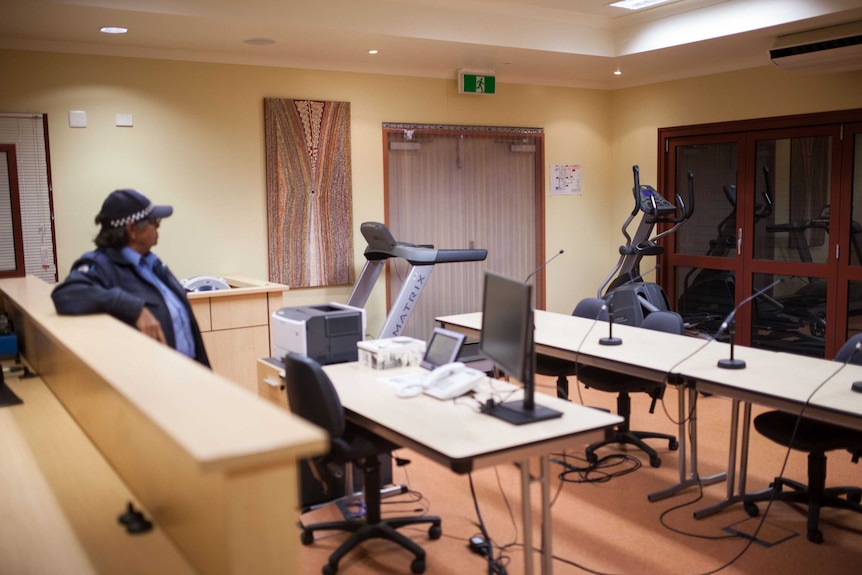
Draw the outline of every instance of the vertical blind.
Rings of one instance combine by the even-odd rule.
[[[0,143],[14,144],[17,160],[18,182],[26,274],[39,277],[53,284],[57,279],[51,194],[49,184],[47,147],[45,137],[45,117],[41,114],[0,114]],[[0,217],[0,236],[3,240],[3,245],[7,246],[6,237],[11,237],[12,230],[7,229],[11,218]],[[0,193],[6,197],[4,201],[8,202],[9,193]],[[0,200],[0,213],[4,207]],[[4,171],[9,166],[3,166]],[[8,182],[8,176],[3,181]],[[7,257],[4,252],[1,257]]]
[[[537,154],[541,155],[542,129],[522,128],[384,124],[387,169],[386,198],[388,225],[396,240],[443,249],[488,249],[486,261],[436,264],[402,334],[428,340],[437,316],[481,310],[484,273],[487,269],[520,280],[537,266],[537,240],[545,234],[539,227],[537,214],[541,209],[541,181],[536,172]],[[393,299],[406,279],[408,264],[402,261],[390,261],[389,292]]]

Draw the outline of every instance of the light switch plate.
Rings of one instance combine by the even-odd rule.
[[[116,114],[116,127],[133,127],[133,114]]]
[[[87,128],[87,115],[86,111],[78,110],[69,111],[69,126],[73,128]]]

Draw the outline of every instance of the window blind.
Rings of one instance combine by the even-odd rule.
[[[45,137],[45,117],[41,114],[12,114],[0,113],[0,143],[14,144],[17,161],[18,181],[24,250],[25,270],[27,274],[39,277],[50,283],[57,282],[53,219],[48,171],[47,147]],[[7,234],[11,239],[11,230],[0,229],[0,238],[4,238],[1,245],[12,247],[6,241]],[[12,219],[0,217],[0,227],[5,228]],[[6,246],[0,256],[0,262],[5,263],[6,251]],[[0,202],[0,215],[5,207]],[[10,252],[12,259],[14,268],[14,253]],[[7,192],[5,201],[9,202]]]

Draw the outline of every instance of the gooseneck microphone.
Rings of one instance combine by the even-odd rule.
[[[599,345],[620,345],[622,342],[621,338],[613,336],[614,315],[613,306],[613,294],[610,298],[606,305],[608,314],[608,320],[609,328],[607,337],[603,337],[599,339]]]
[[[728,330],[730,347],[730,358],[721,359],[717,363],[718,367],[728,369],[744,369],[746,365],[745,361],[734,357],[735,337],[735,327],[734,316],[739,309],[748,303],[784,281],[787,277],[782,277],[765,287],[757,291],[750,296],[746,298],[734,308],[722,323],[719,330],[715,336],[716,340],[726,330]]]
[[[552,261],[564,253],[564,249],[560,249],[559,252],[547,260],[535,269],[525,278],[524,283],[528,282],[529,280],[545,267]]]

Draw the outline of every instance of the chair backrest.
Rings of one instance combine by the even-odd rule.
[[[857,352],[856,348],[862,341],[862,333],[855,335],[846,341],[839,350],[834,359],[835,361],[845,363],[851,363],[857,365],[862,365],[862,350]]]
[[[608,315],[605,301],[600,298],[585,298],[578,302],[572,314],[574,316],[605,321],[608,319]]]
[[[285,383],[288,402],[293,413],[323,428],[334,438],[340,438],[345,430],[345,419],[343,407],[332,383],[317,361],[302,355],[291,353],[284,355]]]
[[[672,311],[657,311],[649,313],[645,318],[640,327],[674,334],[683,335],[685,330],[684,321],[681,315]]]

